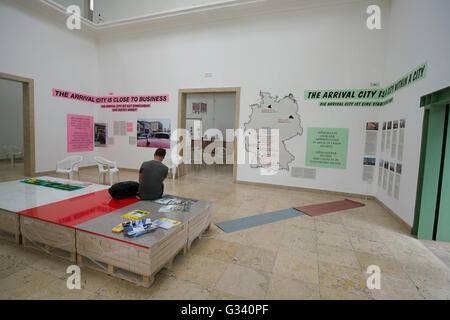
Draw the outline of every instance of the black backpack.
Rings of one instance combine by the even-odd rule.
[[[138,183],[134,181],[127,181],[123,182],[120,182],[115,184],[110,187],[108,191],[112,198],[117,199],[137,198],[139,187],[139,183]]]

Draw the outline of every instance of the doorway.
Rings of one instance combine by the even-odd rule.
[[[12,180],[27,177],[35,176],[35,151],[34,118],[34,80],[29,78],[22,77],[4,73],[0,73],[0,83],[4,90],[10,90],[9,92],[1,95],[2,102],[1,119],[11,119],[11,123],[7,125],[8,137],[4,137],[0,144],[2,154],[1,165],[8,169],[10,173],[0,176],[1,180]]]
[[[179,89],[179,107],[178,128],[183,129],[189,129],[190,134],[192,131],[191,152],[191,158],[193,165],[188,165],[184,163],[180,164],[178,172],[180,176],[187,174],[192,169],[198,168],[198,164],[201,164],[199,168],[211,169],[211,167],[204,164],[204,157],[200,156],[198,160],[198,149],[201,149],[202,154],[211,150],[214,157],[218,151],[217,156],[223,157],[223,163],[233,163],[228,165],[228,167],[232,166],[232,180],[236,183],[237,169],[237,140],[235,136],[227,142],[226,135],[226,129],[232,129],[239,128],[240,88],[236,87],[230,88],[183,89]],[[200,130],[197,126],[201,124]],[[179,154],[182,155],[183,151]]]
[[[446,88],[422,97],[421,100],[421,107],[425,108],[424,113],[421,154],[414,223],[413,234],[417,235],[418,239],[445,241],[450,242],[450,126],[450,87]]]

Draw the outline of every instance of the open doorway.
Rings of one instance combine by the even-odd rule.
[[[34,80],[4,73],[0,73],[0,181],[14,180],[35,175],[35,157],[34,134]]]
[[[235,136],[227,138],[226,130],[239,128],[240,88],[209,88],[207,89],[181,89],[179,92],[179,111],[178,128],[187,129],[191,136],[191,160],[190,164],[186,163],[181,164],[179,170],[179,175],[194,174],[216,174],[225,175],[229,174],[234,183],[236,180],[236,140]],[[220,162],[210,165],[205,158],[207,153],[216,159],[221,159]]]

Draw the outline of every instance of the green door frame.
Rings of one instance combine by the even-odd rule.
[[[413,233],[420,239],[450,241],[450,199],[444,197],[440,197],[440,194],[450,194],[450,188],[447,183],[440,183],[443,181],[450,181],[450,130],[447,130],[449,114],[447,106],[450,104],[450,87],[448,87],[421,97],[420,106],[425,109],[423,125],[421,152],[418,184],[417,191],[414,223],[413,228]],[[444,150],[443,143],[447,143]]]

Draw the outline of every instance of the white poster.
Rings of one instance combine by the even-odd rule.
[[[396,158],[397,145],[398,135],[398,130],[399,122],[400,121],[397,120],[393,121],[393,123],[392,140],[391,153],[391,157],[392,159]]]
[[[384,153],[385,151],[386,134],[387,126],[387,122],[385,121],[384,120],[383,124],[381,140],[381,152]]]
[[[390,162],[386,161],[384,163],[383,181],[383,188],[385,191],[387,187],[388,177],[389,167],[389,163]]]
[[[376,156],[377,151],[378,139],[378,135],[379,123],[377,122],[367,122],[365,126],[365,150],[364,154],[368,156]]]
[[[396,178],[395,176],[394,194],[394,198],[398,200],[399,200],[400,188],[401,177],[402,169],[402,165],[401,163],[397,163],[396,165],[395,174]]]
[[[393,188],[394,179],[395,163],[391,162],[389,166],[389,173],[388,190],[388,195],[391,196],[392,196]]]
[[[389,121],[387,127],[386,144],[386,150],[390,150],[391,142],[391,136],[392,132],[391,134],[392,128],[392,121]]]
[[[384,160],[380,160],[379,162],[378,179],[378,186],[381,187],[382,185],[383,168],[384,164]]]
[[[363,181],[365,181],[370,183],[372,182],[374,178],[376,162],[376,158],[368,157],[364,157],[363,164]]]
[[[400,122],[399,134],[398,149],[397,157],[398,161],[403,161],[404,146],[405,140],[405,133],[406,123],[406,119],[401,119]]]

